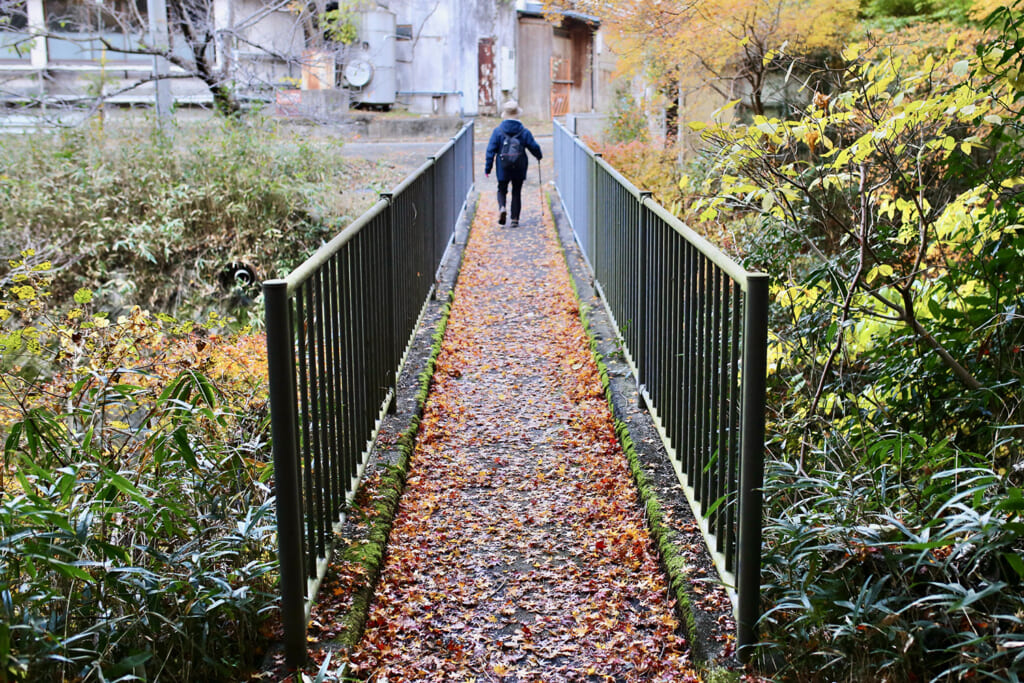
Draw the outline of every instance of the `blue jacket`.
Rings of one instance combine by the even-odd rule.
[[[523,147],[531,152],[537,160],[543,159],[541,149],[535,140],[532,134],[520,121],[513,119],[507,119],[493,130],[486,151],[485,176],[490,173],[500,150],[504,133],[513,136],[518,135]],[[516,180],[522,180],[526,178],[528,166],[528,156],[524,154],[522,168],[509,170],[504,169],[500,161],[496,164],[497,179],[501,181]]]

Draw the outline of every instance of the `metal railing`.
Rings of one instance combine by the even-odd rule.
[[[281,604],[286,659],[291,666],[300,666],[306,658],[306,631],[310,608],[330,555],[334,530],[344,519],[344,510],[357,485],[382,418],[395,401],[396,382],[423,309],[434,288],[436,275],[473,182],[473,124],[469,123],[433,157],[284,279],[264,282],[271,414],[279,545]]]
[[[596,287],[621,335],[629,363],[702,528],[723,579],[730,584],[737,619],[739,652],[756,641],[755,625],[759,617],[768,293],[768,275],[749,273],[635,187],[556,121],[554,142],[556,185],[576,238],[594,274]]]

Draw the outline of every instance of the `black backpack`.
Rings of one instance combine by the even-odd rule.
[[[521,163],[524,159],[524,151],[522,143],[517,134],[513,136],[504,133],[499,153],[499,158],[504,169],[511,169],[520,167]]]

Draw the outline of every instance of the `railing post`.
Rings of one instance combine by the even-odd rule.
[[[599,159],[603,157],[601,153],[594,153],[590,167],[590,175],[587,179],[590,189],[588,220],[588,247],[590,259],[595,272],[595,279],[598,279],[599,259],[598,219],[599,213],[598,179]]]
[[[439,245],[441,227],[438,220],[438,194],[437,190],[438,184],[438,167],[436,154],[426,157],[431,164],[429,173],[430,179],[429,195],[430,199],[429,203],[430,207],[431,265],[433,272],[434,287],[431,289],[430,298],[436,301],[439,282],[438,278],[441,256]]]
[[[401,308],[399,300],[398,283],[398,243],[396,223],[394,216],[394,194],[390,193],[379,193],[379,198],[386,202],[385,217],[387,228],[389,251],[388,258],[391,310],[388,340],[388,357],[389,367],[392,377],[393,398],[388,409],[389,414],[397,413],[398,391],[398,368],[401,354],[399,336]]]
[[[766,274],[750,274],[748,278],[744,316],[742,382],[741,452],[739,544],[737,575],[738,619],[737,649],[741,662],[749,661],[753,645],[757,642],[756,625],[760,611],[760,583],[762,528],[762,488],[763,484],[767,354],[768,299],[769,279]]]
[[[644,299],[647,289],[644,285],[646,276],[645,247],[647,236],[650,228],[649,223],[649,214],[645,209],[645,201],[653,195],[650,191],[640,191],[638,204],[637,259],[635,291],[635,297],[637,317],[636,326],[638,334],[638,348],[634,353],[634,361],[637,367],[636,376],[636,382],[638,390],[647,382],[646,374],[649,363],[650,351],[647,345],[648,334],[646,309]]]
[[[268,361],[268,375],[278,534],[278,553],[281,579],[281,612],[286,660],[291,667],[300,667],[306,662],[305,576],[302,519],[302,496],[299,473],[298,440],[294,356],[293,328],[289,309],[287,283],[281,279],[263,283]]]

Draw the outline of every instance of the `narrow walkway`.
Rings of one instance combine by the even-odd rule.
[[[529,681],[697,681],[679,629],[665,581],[642,517],[624,456],[618,443],[547,208],[542,218],[535,186],[527,185],[523,220],[519,228],[499,228],[492,182],[483,181],[482,196],[466,250],[449,322],[412,463],[412,469],[390,537],[388,556],[363,638],[350,660],[365,678],[378,681],[480,680]]]

